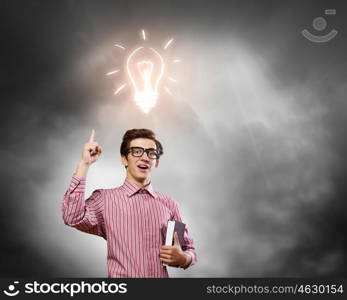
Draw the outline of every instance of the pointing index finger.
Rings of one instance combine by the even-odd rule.
[[[95,131],[93,128],[91,134],[89,138],[89,142],[93,142],[95,137]]]

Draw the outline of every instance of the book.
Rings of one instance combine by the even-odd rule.
[[[180,245],[183,251],[186,250],[186,244],[184,238],[185,224],[181,222],[177,221],[168,221],[166,228],[166,232],[164,236],[165,238],[165,245],[168,246],[172,246],[174,243],[174,232],[177,232],[178,237]],[[164,263],[164,266],[169,266],[169,265]],[[164,230],[165,232],[165,227]]]
[[[184,232],[185,228],[185,224],[181,222],[177,221],[168,221],[167,227],[166,228],[165,241],[165,245],[170,246],[172,246],[174,243],[174,232],[177,232],[180,244],[182,249],[185,247]]]

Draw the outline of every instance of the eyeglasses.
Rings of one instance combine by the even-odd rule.
[[[153,159],[158,159],[159,157],[159,156],[156,149],[152,148],[145,148],[147,149],[140,147],[130,147],[128,151],[129,152],[135,157],[141,157],[146,151],[148,158]]]

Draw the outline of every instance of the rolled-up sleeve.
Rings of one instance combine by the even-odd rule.
[[[186,269],[193,265],[195,265],[197,262],[197,257],[193,239],[189,236],[187,225],[186,227],[185,225],[184,238],[186,245],[186,249],[185,247],[184,252],[191,256],[192,259],[190,264],[186,267],[183,269]],[[174,203],[172,220],[183,222],[180,215],[179,205],[177,201],[174,200]]]
[[[79,177],[74,175],[71,180],[70,185],[63,197],[62,210],[62,216],[65,224],[75,228],[84,232],[100,236],[106,239],[106,235],[104,221],[104,199],[102,190],[95,190],[88,199],[84,200],[85,193],[86,177]]]

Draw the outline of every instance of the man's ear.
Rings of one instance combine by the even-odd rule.
[[[123,165],[127,168],[128,166],[128,162],[127,157],[122,155],[121,157],[121,161]]]
[[[159,165],[159,159],[157,159],[155,165],[156,169]]]

